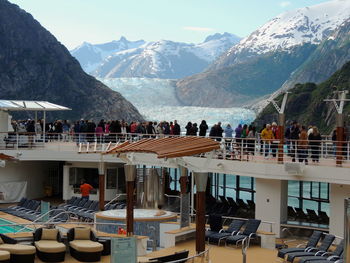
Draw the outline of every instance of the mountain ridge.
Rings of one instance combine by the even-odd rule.
[[[226,32],[222,34],[217,33],[206,38],[204,42],[198,44],[178,42],[167,40],[162,40],[144,43],[135,47],[112,52],[105,56],[97,62],[96,58],[94,57],[96,53],[91,52],[92,60],[95,64],[85,67],[85,71],[99,78],[132,77],[142,77],[172,79],[177,79],[201,72],[209,66],[211,62],[233,45],[239,42],[240,38],[232,34]],[[86,65],[85,61],[89,59],[77,56],[82,65]],[[83,53],[83,51],[77,48],[72,51],[72,55],[77,55],[78,52]],[[92,45],[91,49],[95,48]]]
[[[177,83],[177,93],[183,103],[190,103],[195,106],[205,106],[208,102],[204,94],[219,94],[216,96],[226,98],[221,102],[214,97],[211,106],[217,105],[221,107],[245,105],[261,97],[267,96],[280,88],[314,52],[320,43],[331,35],[332,31],[341,25],[344,21],[350,17],[350,1],[335,0],[325,3],[284,13],[271,20],[255,31],[217,59],[205,72],[181,79]]]
[[[118,93],[111,90],[106,86],[91,76],[87,75],[81,68],[77,60],[71,56],[69,52],[56,38],[28,13],[6,0],[0,0],[0,55],[0,93],[3,99],[45,100],[72,108],[72,111],[49,114],[60,118],[75,119],[85,118],[90,119],[116,119],[139,120],[143,119],[135,107]]]

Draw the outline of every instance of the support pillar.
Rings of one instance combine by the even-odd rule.
[[[344,247],[344,253],[343,258],[344,256],[344,261],[342,262],[349,262],[350,260],[350,198],[346,198],[344,201],[344,208],[345,212],[344,219],[344,226],[345,224],[344,231],[344,242],[345,240]]]
[[[133,236],[134,228],[134,187],[136,175],[136,166],[134,165],[124,165],[125,174],[126,182],[126,199],[127,203],[126,212],[127,236]]]
[[[7,134],[6,134],[9,130],[8,124],[9,116],[8,112],[0,110],[0,141],[2,141]]]
[[[264,221],[270,222],[274,224],[262,223],[260,229],[264,231],[272,232],[276,234],[276,237],[280,237],[281,233],[281,229],[280,224],[287,220],[288,194],[288,181],[284,180],[264,179],[256,178],[256,206],[255,217]]]
[[[64,165],[63,168],[63,200],[69,200],[71,197],[71,187],[69,183],[70,170],[71,166],[69,165]]]
[[[106,163],[103,162],[99,163],[98,171],[99,173],[99,210],[102,211],[104,210],[105,200],[105,164]]]
[[[336,151],[336,163],[339,167],[340,166],[342,165],[343,153],[343,149],[344,131],[344,125],[343,114],[339,114],[339,112],[336,117],[336,123],[337,129],[336,127],[337,134],[336,138],[337,142]]]
[[[197,254],[202,252],[205,251],[205,199],[206,195],[205,193],[207,182],[208,177],[208,173],[200,173],[194,172],[193,174],[195,179],[196,189],[196,244],[196,250]]]
[[[181,197],[180,214],[180,228],[189,226],[190,222],[190,196],[188,192],[187,193],[188,179],[188,172],[187,168],[181,166],[180,169],[180,186],[181,192],[180,199]]]
[[[330,210],[328,215],[330,219],[329,228],[329,233],[335,235],[342,237],[344,237],[344,216],[346,215],[344,211],[344,207],[342,204],[344,203],[344,199],[348,198],[350,195],[350,185],[330,184],[330,199],[329,208]]]
[[[283,150],[284,144],[284,139],[285,121],[285,114],[283,113],[279,113],[278,130],[279,137],[278,152],[278,163],[279,163],[283,164],[284,160],[284,154]]]

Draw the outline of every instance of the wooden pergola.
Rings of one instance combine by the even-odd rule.
[[[0,154],[0,160],[8,161],[12,161],[16,160],[16,158],[12,156],[1,153]]]
[[[149,153],[156,154],[158,158],[178,158],[206,153],[220,149],[220,143],[212,139],[199,137],[167,137],[163,138],[149,138],[134,142],[124,142],[105,152],[104,154],[115,154],[119,155],[129,153]],[[196,192],[196,251],[199,253],[205,250],[205,190],[207,182],[207,178],[208,174],[198,173],[193,170],[196,181],[197,194]],[[127,185],[126,189],[127,195],[127,211],[126,215],[127,231],[128,235],[133,235],[133,206],[134,202],[133,198],[134,188],[134,182],[136,175],[136,165],[125,165],[125,170]],[[186,179],[181,182],[182,189],[186,189],[187,180]]]
[[[150,138],[141,140],[133,143],[127,142],[121,144],[107,151],[105,154],[117,154],[131,152],[136,152],[153,153],[157,154],[157,158],[174,158],[178,157],[191,156],[208,152],[215,150],[220,149],[220,144],[216,141],[208,138],[196,137],[168,137],[164,138],[160,138],[154,139]]]

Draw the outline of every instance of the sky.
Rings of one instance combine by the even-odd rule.
[[[156,41],[162,39],[191,43],[200,43],[210,34],[227,32],[235,34],[241,37],[245,37],[277,15],[286,11],[329,1],[328,0],[195,0],[73,0],[9,0],[31,14],[62,43],[70,50],[84,42],[97,43],[103,43],[118,39],[123,36],[130,40]]]

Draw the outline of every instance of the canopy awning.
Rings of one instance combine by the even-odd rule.
[[[33,101],[13,100],[0,100],[0,110],[9,111],[57,111],[66,110],[70,110],[72,109],[63,106],[52,103],[45,101]]]
[[[174,158],[178,157],[191,156],[212,151],[215,150],[220,149],[220,143],[212,139],[199,137],[165,137],[167,138],[149,139],[143,139],[139,141],[131,143],[127,142],[120,144],[104,153],[107,154],[115,154],[131,152],[136,152],[153,153],[157,154],[158,158]]]
[[[7,161],[12,160],[16,160],[16,158],[12,156],[1,153],[0,154],[0,160],[4,160]]]

